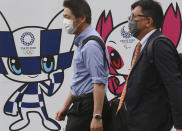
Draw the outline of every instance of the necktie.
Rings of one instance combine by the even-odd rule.
[[[116,115],[121,108],[124,102],[124,101],[126,94],[127,87],[128,81],[128,79],[130,75],[132,69],[134,65],[135,64],[138,57],[140,53],[141,45],[142,47],[141,43],[138,43],[136,47],[134,56],[132,61],[131,68],[130,72],[127,79],[126,80],[125,87],[124,85],[123,91],[121,95],[120,100],[116,113]]]

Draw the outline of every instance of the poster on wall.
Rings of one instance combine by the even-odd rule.
[[[0,130],[5,131],[31,131],[35,130],[40,131],[47,131],[51,130],[58,131],[64,131],[65,129],[66,120],[60,122],[55,119],[56,113],[63,104],[69,91],[73,74],[73,69],[72,64],[75,54],[76,47],[73,45],[74,35],[69,35],[62,29],[63,13],[63,0],[0,0],[0,91]],[[125,1],[117,0],[113,1],[109,0],[101,0],[95,1],[91,0],[87,0],[92,10],[92,25],[102,37],[106,44],[110,59],[110,72],[108,80],[108,89],[107,93],[109,101],[113,101],[119,98],[123,90],[129,72],[134,49],[136,45],[139,41],[133,37],[128,30],[128,17],[130,14],[130,5],[136,0],[129,0]],[[182,0],[158,0],[162,5],[164,13],[164,23],[161,31],[173,41],[178,52],[182,52],[182,42],[181,38],[182,24],[182,13]]]

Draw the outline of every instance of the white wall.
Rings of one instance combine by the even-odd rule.
[[[117,27],[107,38],[106,44],[116,49],[119,53],[125,64],[121,69],[117,70],[120,75],[118,78],[120,84],[117,84],[116,87],[120,85],[122,89],[122,83],[126,83],[125,82],[124,76],[128,74],[128,70],[130,66],[131,58],[134,47],[137,42],[138,41],[131,37],[130,36],[129,41],[126,42],[127,39],[122,37],[120,33],[121,29],[126,26],[125,31],[127,31],[127,23],[122,25],[121,23],[126,21],[130,13],[130,5],[136,0],[129,0],[125,1],[119,0],[88,0],[92,10],[92,26],[95,28],[99,20],[100,16],[105,9],[106,17],[110,10],[111,11],[113,23],[113,27]],[[25,26],[40,26],[46,28],[51,20],[57,13],[63,9],[62,4],[63,0],[0,0],[0,11],[2,12],[10,26],[12,31]],[[4,75],[0,74],[0,101],[0,130],[4,131],[8,131],[11,124],[20,119],[20,114],[16,117],[9,116],[4,113],[4,106],[9,97],[24,83],[12,81],[20,76],[18,76],[12,80],[5,77]],[[55,120],[55,114],[63,103],[69,90],[70,85],[73,72],[72,66],[64,71],[64,80],[62,84],[60,89],[52,96],[48,96],[44,94],[44,99],[49,117]],[[29,113],[30,124],[21,130],[24,131],[31,131],[35,130],[39,131],[43,131],[47,130],[43,125],[40,116],[36,113]],[[73,36],[68,36],[63,30],[61,41],[61,46],[60,53],[67,52],[70,48],[73,40]],[[158,0],[162,4],[163,9],[165,13],[171,2],[176,11],[176,3],[177,1],[180,11],[182,11],[182,0]],[[54,20],[49,29],[58,29],[62,28],[62,13]],[[0,31],[9,31],[4,21],[0,15]],[[34,29],[26,28],[26,30],[20,30],[17,34],[17,36],[14,33],[14,37],[17,37],[24,31],[31,31],[37,35],[36,38],[40,37],[39,33],[35,33]],[[177,47],[178,51],[182,53],[182,43],[179,37],[174,37],[180,41]],[[115,97],[110,89],[108,92],[109,100]],[[115,47],[109,42],[110,40],[114,41],[120,44]],[[64,131],[65,122],[58,122],[62,127],[61,131]],[[21,43],[16,42],[17,50]],[[110,28],[102,24],[102,27],[106,28]],[[176,36],[181,36],[181,33],[176,34]],[[26,79],[25,81],[30,81],[30,79]],[[6,65],[7,64],[5,59],[4,61]],[[121,88],[118,92],[121,92]],[[117,25],[121,24],[119,27]],[[73,50],[76,48],[74,46]]]

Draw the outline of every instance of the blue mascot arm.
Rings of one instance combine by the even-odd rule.
[[[4,107],[4,112],[6,115],[17,116],[18,114],[18,104],[21,100],[23,93],[25,90],[27,86],[27,84],[25,84],[22,86],[13,93],[9,98]]]
[[[51,96],[55,94],[59,89],[61,86],[63,81],[64,73],[63,72],[59,70],[60,71],[52,72],[49,76],[50,80],[50,84],[49,85],[42,81],[41,83],[40,81],[40,85],[43,90],[46,94],[46,95]]]

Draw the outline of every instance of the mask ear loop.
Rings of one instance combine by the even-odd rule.
[[[75,28],[75,32],[80,26],[80,25],[84,23],[85,22],[80,22]],[[77,18],[76,17],[76,19],[77,19]]]
[[[74,26],[74,34],[75,32],[75,31],[79,28],[82,23],[81,21],[75,28]]]

